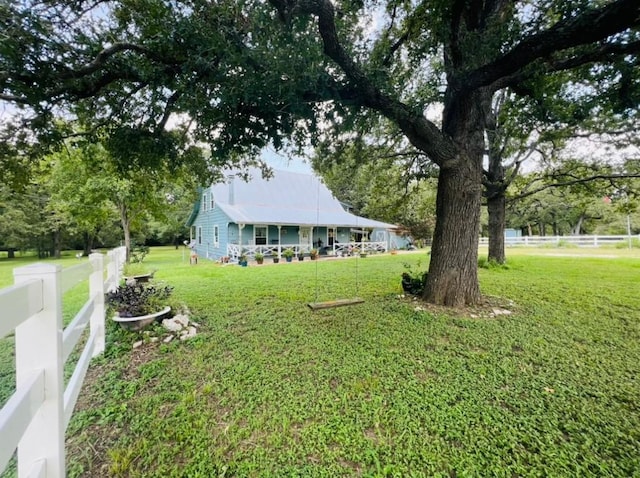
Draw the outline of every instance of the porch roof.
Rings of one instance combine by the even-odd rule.
[[[219,183],[212,187],[216,203],[233,222],[247,224],[295,225],[314,226],[334,226],[396,229],[395,225],[358,216],[345,211],[340,203],[326,186],[315,175],[282,171],[274,171],[274,175],[268,179],[263,179],[259,169],[251,170],[251,180],[247,182],[234,178],[225,183]]]
[[[394,229],[398,226],[357,216],[344,211],[338,211],[314,210],[291,207],[287,208],[252,205],[231,205],[218,203],[221,209],[226,213],[233,222],[247,224],[292,225],[317,226],[334,226],[368,228]]]

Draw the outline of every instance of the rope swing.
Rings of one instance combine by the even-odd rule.
[[[358,255],[356,255],[355,270],[355,279],[356,295],[354,298],[346,299],[338,299],[319,302],[319,277],[318,266],[319,260],[316,260],[315,275],[315,302],[309,303],[307,304],[310,309],[314,311],[319,310],[347,306],[364,303],[364,300],[358,297],[359,280],[358,273]],[[319,231],[320,225],[320,181],[318,177],[317,190],[316,230]],[[356,228],[358,228],[357,215],[356,217]],[[311,238],[313,242],[313,235]]]

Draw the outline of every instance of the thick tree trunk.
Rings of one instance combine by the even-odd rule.
[[[443,132],[451,138],[456,146],[456,155],[440,164],[436,205],[436,223],[431,251],[431,259],[424,292],[424,299],[435,304],[455,307],[477,304],[481,298],[477,272],[478,264],[478,248],[483,180],[483,157],[485,150],[485,126],[492,93],[487,90],[477,90],[468,94],[448,89],[445,95],[445,106],[443,114]]]
[[[61,247],[62,243],[61,238],[61,233],[58,229],[57,231],[52,232],[52,248],[50,254],[52,257],[59,258],[61,257]]]
[[[90,232],[87,232],[83,233],[83,254],[84,256],[88,256],[90,255],[93,248],[93,242],[94,238],[93,234],[89,233]]]
[[[481,297],[477,275],[481,196],[481,165],[475,161],[464,162],[459,168],[451,170],[442,169],[438,181],[437,204],[437,219],[431,252],[431,260],[424,293],[424,297],[427,301],[437,304],[451,306],[461,306],[478,303]]]
[[[506,200],[504,194],[498,194],[487,199],[489,243],[488,258],[489,261],[494,261],[502,265],[505,261],[505,240],[504,236],[505,224],[505,216]]]

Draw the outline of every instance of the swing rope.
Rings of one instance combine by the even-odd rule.
[[[338,299],[330,301],[319,302],[319,274],[318,270],[319,264],[319,243],[318,245],[318,253],[315,270],[315,279],[316,283],[315,292],[315,302],[307,304],[313,311],[323,309],[345,306],[359,304],[365,301],[359,298],[358,297],[359,283],[358,266],[359,254],[356,254],[355,271],[355,279],[356,297],[351,299]],[[317,199],[316,222],[316,230],[319,231],[320,227],[320,181],[318,178],[317,189]],[[356,215],[356,230],[358,227],[358,220]],[[313,244],[313,234],[311,238]]]
[[[315,303],[319,303],[319,295],[318,286],[319,282],[318,267],[320,251],[318,247],[318,254],[316,258],[315,275],[316,275],[315,280]],[[317,183],[317,198],[316,221],[316,230],[320,231],[319,230],[319,226],[320,218],[319,220],[320,212],[319,210],[320,206],[320,181],[318,178]],[[313,242],[313,234],[311,238]]]

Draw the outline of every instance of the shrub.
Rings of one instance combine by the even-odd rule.
[[[414,295],[421,295],[424,290],[428,273],[425,271],[415,270],[408,264],[404,262],[404,266],[407,270],[401,274],[401,282],[404,292]],[[417,264],[417,269],[419,269],[421,264],[419,260]]]
[[[133,263],[142,263],[149,252],[149,247],[145,245],[135,245],[137,246],[132,246],[130,256],[130,261]]]

